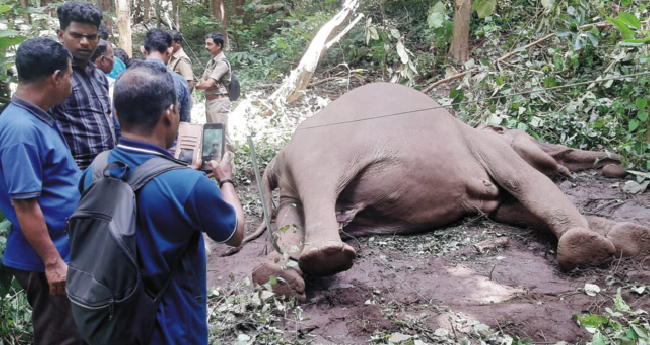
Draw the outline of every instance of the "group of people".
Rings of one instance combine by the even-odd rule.
[[[204,91],[207,99],[206,114],[208,122],[226,122],[230,106],[227,87],[231,73],[230,65],[223,53],[224,36],[210,33],[206,37],[206,49],[213,57],[198,84],[194,85],[191,62],[182,49],[182,35],[155,29],[147,32],[143,49],[144,61],[136,64],[102,37],[102,11],[88,2],[73,1],[62,4],[57,10],[60,26],[57,35],[59,42],[44,38],[29,38],[19,46],[15,57],[19,83],[15,94],[0,116],[0,208],[12,225],[2,263],[11,269],[33,309],[34,344],[85,344],[75,324],[65,290],[70,248],[65,228],[66,221],[74,212],[82,194],[92,181],[91,166],[98,153],[109,151],[109,162],[120,161],[134,169],[154,157],[173,158],[170,152],[176,139],[179,121],[190,121],[190,94],[194,88]],[[144,186],[138,196],[138,222],[136,232],[142,276],[147,291],[154,297],[168,277],[173,277],[157,312],[157,325],[152,336],[152,344],[206,344],[208,336],[206,316],[206,264],[203,240],[189,256],[201,284],[202,303],[196,302],[184,271],[171,267],[196,232],[203,232],[217,242],[235,246],[242,242],[245,221],[242,208],[232,182],[232,142],[228,141],[227,151],[221,162],[211,161],[212,173],[206,175],[197,168],[168,171]]]

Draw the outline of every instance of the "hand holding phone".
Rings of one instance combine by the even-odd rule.
[[[202,155],[203,165],[201,170],[208,172],[212,172],[213,167],[209,163],[212,161],[221,162],[225,151],[225,142],[224,127],[223,123],[208,123],[203,126],[203,138]]]
[[[206,175],[209,179],[214,177],[217,181],[221,181],[227,179],[232,179],[233,175],[233,167],[231,161],[232,161],[230,152],[225,152],[220,162],[213,160],[208,162],[208,163],[212,169],[212,171]]]

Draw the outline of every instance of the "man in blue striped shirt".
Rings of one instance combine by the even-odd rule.
[[[116,144],[115,127],[113,122],[111,104],[108,94],[108,82],[105,74],[89,61],[99,42],[98,28],[104,13],[89,2],[74,1],[65,3],[56,10],[60,23],[60,28],[57,32],[58,39],[69,49],[73,56],[72,94],[65,102],[49,109],[57,120],[57,124],[70,148],[75,161],[81,170],[85,170],[99,153],[114,148]]]

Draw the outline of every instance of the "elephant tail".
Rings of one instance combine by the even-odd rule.
[[[272,197],[272,191],[278,187],[277,175],[273,169],[276,169],[275,164],[276,159],[274,157],[264,171],[262,178],[262,190],[266,207],[266,210],[269,217],[273,216],[272,215],[272,206],[273,202]]]

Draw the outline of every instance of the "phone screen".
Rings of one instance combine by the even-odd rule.
[[[222,147],[223,143],[223,129],[219,128],[204,128],[203,137],[203,143],[202,152],[203,160],[206,164],[210,160],[214,160],[218,162],[221,160],[222,152],[224,148]]]

